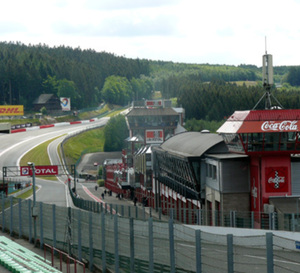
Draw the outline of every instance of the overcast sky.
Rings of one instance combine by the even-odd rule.
[[[300,24],[299,20],[300,0],[178,0],[10,0],[1,2],[0,31],[0,41],[13,42],[17,41],[26,44],[45,44],[51,47],[63,45],[83,49],[92,49],[98,52],[103,51],[130,58],[135,58],[190,63],[224,64],[229,65],[251,64],[262,66],[262,56],[265,52],[265,37],[267,37],[267,52],[273,55],[273,66],[286,65],[300,65]]]

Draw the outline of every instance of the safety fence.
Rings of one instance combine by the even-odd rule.
[[[70,191],[73,203],[78,208],[96,213],[100,213],[104,212],[118,215],[123,217],[132,218],[143,220],[147,220],[149,217],[153,217],[159,220],[173,219],[175,223],[179,223],[191,225],[200,225],[225,227],[246,228],[253,229],[255,228],[271,230],[300,231],[300,214],[294,213],[279,213],[275,212],[267,213],[245,212],[229,211],[216,211],[201,209],[167,208],[160,208],[154,209],[150,207],[140,206],[125,206],[121,204],[110,204],[106,202],[97,202],[90,200],[82,199],[75,195],[74,192]]]
[[[123,217],[103,211],[98,213],[37,202],[36,207],[37,216],[32,218],[32,201],[18,199],[10,197],[1,199],[1,213],[0,222],[2,230],[8,232],[12,235],[27,238],[30,242],[38,240],[42,249],[44,244],[50,245],[65,252],[81,261],[86,262],[90,270],[98,269],[104,272],[107,270],[117,272],[252,272],[300,272],[299,254],[300,242],[273,234],[269,232],[265,234],[256,236],[234,236],[230,234],[223,235],[213,231],[201,231],[200,226],[176,224],[171,218],[168,222],[156,221],[151,217],[146,220],[139,220]]]

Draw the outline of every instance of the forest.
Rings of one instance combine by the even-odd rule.
[[[91,49],[87,50],[62,46],[52,48],[46,45],[25,45],[19,42],[0,42],[0,105],[19,104],[24,105],[26,111],[31,111],[33,101],[41,94],[52,93],[60,97],[71,97],[72,108],[79,109],[97,106],[103,102],[121,105],[126,105],[132,101],[151,98],[153,91],[161,91],[163,98],[177,98],[178,105],[186,109],[186,120],[221,121],[236,110],[252,109],[263,95],[264,91],[261,81],[261,68],[254,65],[242,64],[238,66],[202,64],[191,64],[167,62],[157,60],[131,59],[105,52],[97,52]],[[273,87],[272,94],[281,103],[284,108],[300,108],[300,91],[300,67],[279,66],[274,68],[274,78],[277,88]],[[262,102],[257,108],[264,108]]]

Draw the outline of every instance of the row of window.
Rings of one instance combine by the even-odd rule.
[[[227,134],[222,134],[223,138],[229,149],[236,152],[245,152],[268,151],[291,151],[300,150],[300,142],[299,133],[293,132],[280,132],[276,133],[261,133]]]

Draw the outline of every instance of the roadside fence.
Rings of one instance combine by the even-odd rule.
[[[166,208],[154,208],[142,206],[126,206],[119,204],[113,204],[97,202],[91,200],[87,200],[79,198],[71,190],[70,193],[73,203],[78,208],[96,213],[104,213],[117,214],[122,217],[133,218],[141,220],[146,220],[150,217],[156,218],[157,220],[164,221],[170,218],[176,223],[180,223],[190,225],[201,225],[210,226],[229,227],[255,229],[256,228],[269,230],[300,231],[300,214],[292,213],[279,213],[275,212],[269,213],[242,212],[232,211],[215,211],[202,209]]]
[[[0,223],[2,230],[9,232],[11,236],[17,236],[21,238],[27,238],[30,242],[38,240],[41,248],[46,244],[62,251],[82,262],[85,262],[91,271],[97,269],[106,272],[239,272],[266,272],[270,273],[277,272],[300,272],[299,253],[300,241],[279,236],[268,231],[264,234],[248,236],[239,236],[231,234],[222,234],[218,232],[201,230],[201,226],[177,224],[171,217],[167,222],[157,221],[150,217],[146,220],[133,219],[134,214],[129,218],[110,213],[104,210],[96,213],[91,211],[63,207],[37,202],[37,216],[32,218],[32,201],[10,197],[0,199]]]

